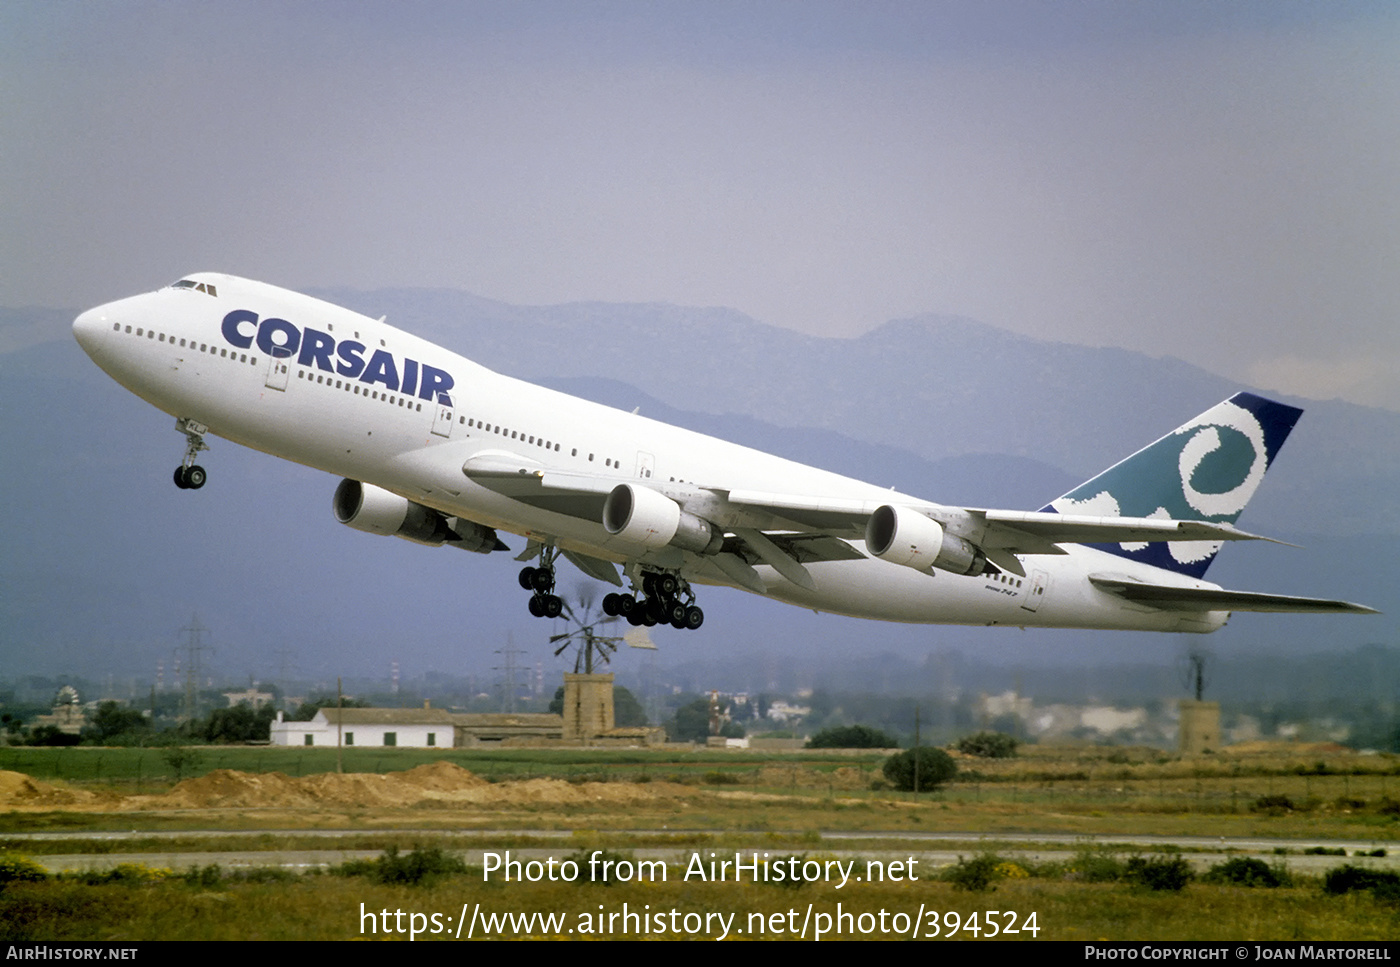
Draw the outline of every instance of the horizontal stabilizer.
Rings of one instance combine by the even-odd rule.
[[[1096,587],[1127,600],[1168,610],[1207,611],[1243,611],[1326,614],[1331,613],[1378,614],[1375,609],[1345,601],[1207,588],[1189,588],[1148,584],[1102,575],[1090,575],[1089,580]]]

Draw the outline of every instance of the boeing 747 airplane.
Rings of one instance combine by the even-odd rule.
[[[331,504],[339,522],[366,532],[486,554],[508,550],[498,531],[522,536],[520,582],[533,615],[556,617],[565,605],[552,589],[561,556],[588,575],[626,590],[606,595],[603,609],[637,624],[699,629],[704,619],[694,585],[728,585],[814,610],[898,622],[1212,632],[1235,611],[1375,613],[1349,602],[1226,590],[1202,579],[1224,541],[1264,539],[1233,526],[1302,411],[1249,393],[1236,394],[1036,512],[941,505],[515,380],[375,319],[301,294],[223,274],[199,272],[160,290],[102,305],[77,317],[74,334],[90,358],[128,390],[173,416],[187,443],[173,483],[185,491],[203,488],[207,472],[195,461],[211,435],[340,476]]]

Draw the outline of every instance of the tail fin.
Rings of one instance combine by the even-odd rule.
[[[1234,523],[1254,493],[1278,451],[1303,412],[1299,409],[1242,391],[1052,502],[1042,510],[1063,513],[1200,520],[1216,523]],[[1196,578],[1202,577],[1222,545],[1218,542],[1179,542],[1094,545],[1112,553]]]

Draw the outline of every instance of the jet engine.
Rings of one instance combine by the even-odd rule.
[[[703,554],[714,554],[720,550],[724,539],[723,531],[708,521],[687,512],[674,501],[652,489],[627,483],[620,484],[611,491],[604,504],[602,522],[608,533],[629,542],[653,549],[670,545],[681,549]]]
[[[980,549],[965,539],[948,534],[940,523],[913,509],[884,504],[872,514],[867,524],[865,539],[867,547],[877,558],[919,570],[939,569],[962,575],[980,575],[986,568],[986,556]]]
[[[449,518],[437,511],[411,501],[376,486],[344,478],[335,490],[332,507],[338,520],[349,527],[374,534],[393,536],[428,546],[441,546],[445,543],[466,550],[483,553],[506,548],[499,540],[493,529],[459,518]]]

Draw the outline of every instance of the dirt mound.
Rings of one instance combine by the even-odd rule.
[[[872,780],[878,773],[865,772],[854,767],[844,766],[832,771],[823,771],[798,765],[768,765],[759,770],[754,785],[783,788],[831,788],[845,790],[868,789]]]
[[[447,761],[438,761],[418,766],[396,775],[400,776],[404,782],[410,783],[423,789],[444,792],[454,792],[466,789],[487,786],[489,783],[468,770]]]
[[[479,805],[623,803],[693,794],[691,790],[668,784],[592,783],[572,784],[561,780],[543,779],[490,783],[456,765],[439,761],[402,772],[379,774],[321,774],[295,779],[280,773],[250,774],[220,769],[199,778],[182,781],[166,795],[145,799],[147,806],[182,808],[359,806],[364,807],[410,807],[426,803]]]
[[[35,807],[59,806],[97,802],[101,798],[92,793],[67,789],[35,780],[24,774],[10,771],[0,771],[0,805]]]
[[[302,787],[303,780],[293,779],[280,772],[252,774],[222,768],[197,778],[181,781],[165,796],[151,797],[164,806],[180,808],[199,808],[233,806],[285,805],[311,805],[315,800]]]

